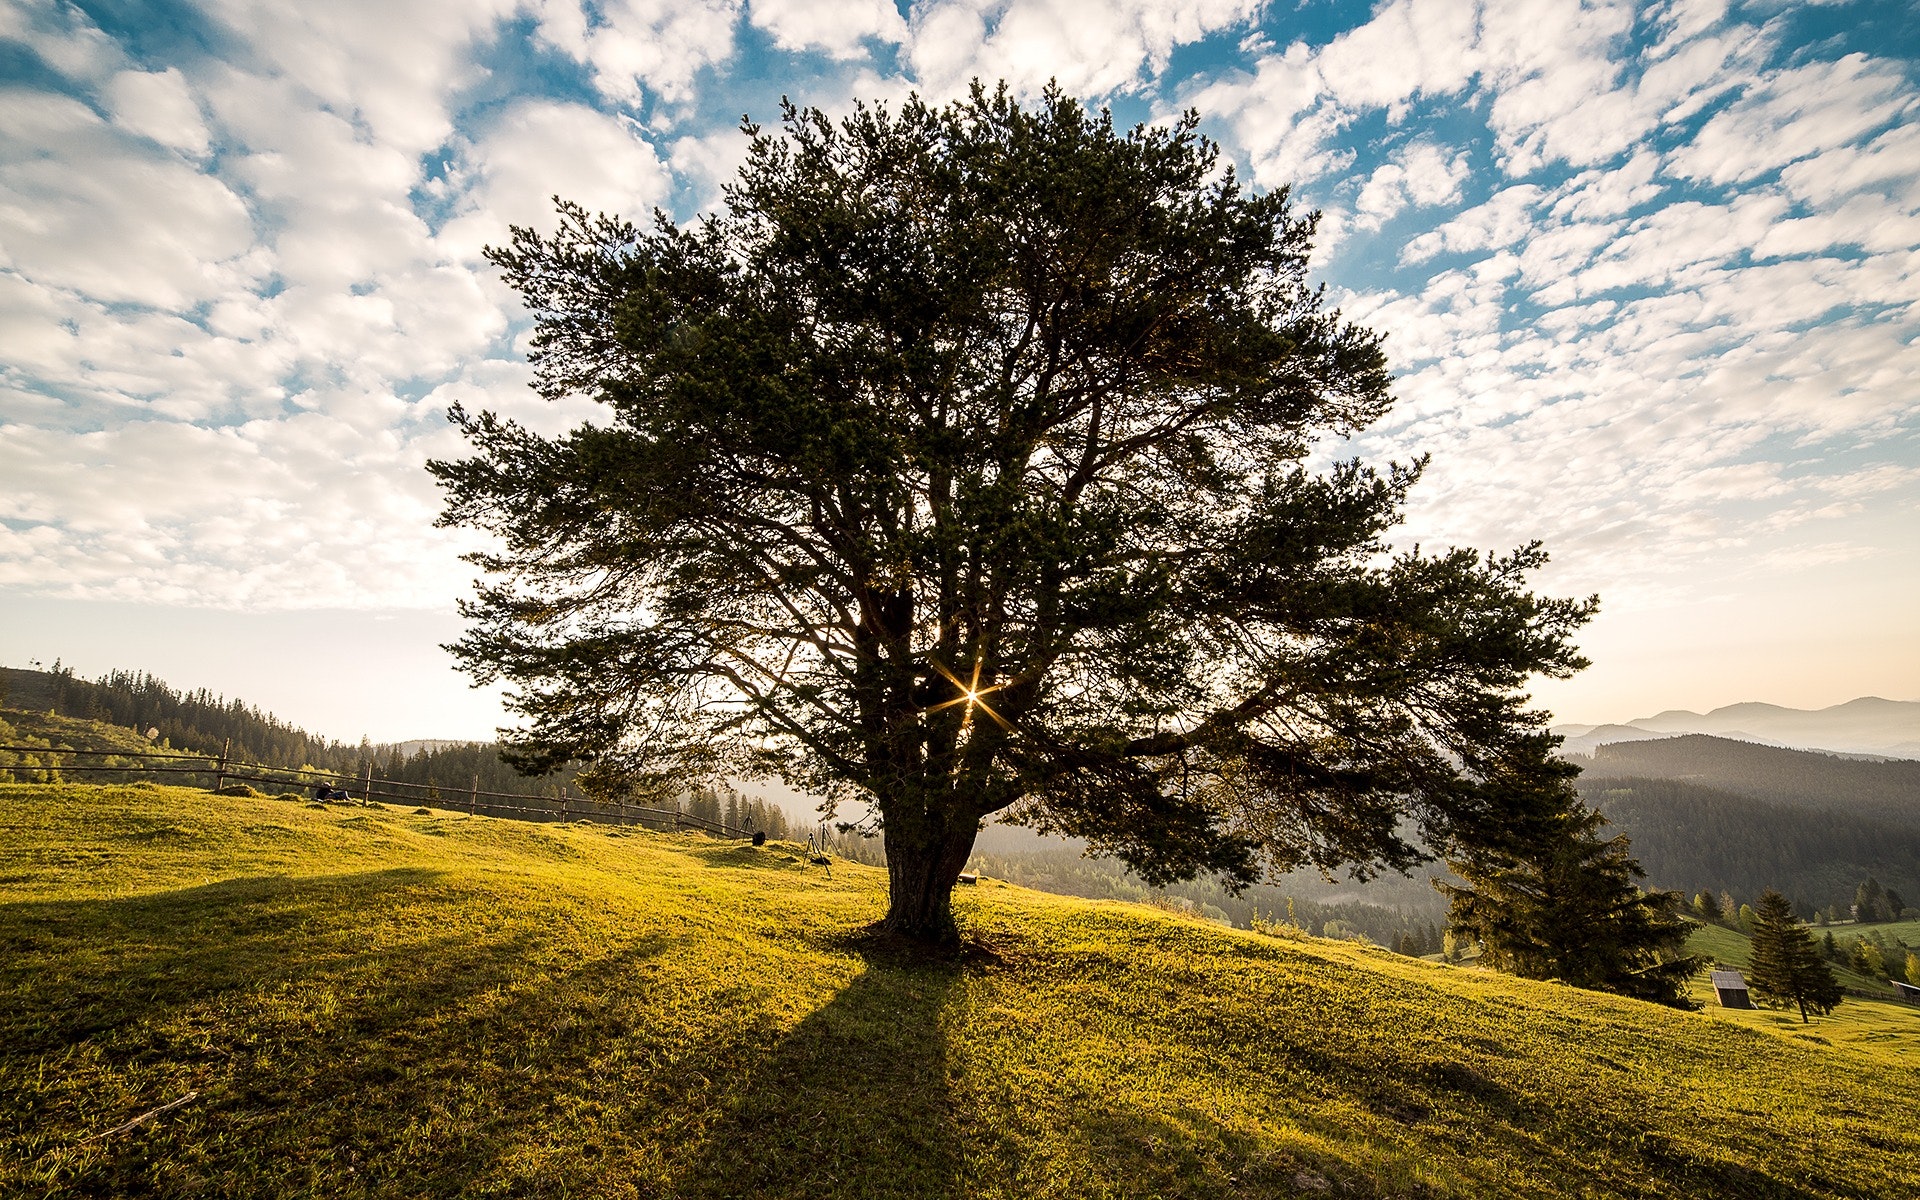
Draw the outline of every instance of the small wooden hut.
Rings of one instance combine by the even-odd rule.
[[[1751,1010],[1754,1006],[1751,1000],[1746,982],[1738,970],[1716,970],[1711,973],[1711,984],[1722,1007]]]

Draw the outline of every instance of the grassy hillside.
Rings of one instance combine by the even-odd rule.
[[[144,786],[0,787],[0,1195],[652,1196],[1040,1196],[1879,1197],[1912,1195],[1920,1132],[1905,1115],[1912,1071],[1884,1054],[1331,942],[1271,940],[1128,905],[1091,903],[992,884],[966,891],[960,907],[974,949],[952,958],[918,957],[858,932],[882,910],[883,876],[863,867],[812,868],[793,851],[590,826],[527,825],[427,812],[326,809]],[[123,1136],[89,1137],[195,1090],[199,1098]]]
[[[1920,1068],[1920,1007],[1895,1000],[1885,980],[1871,980],[1835,964],[1834,973],[1845,988],[1872,991],[1888,999],[1870,999],[1850,993],[1831,1016],[1803,1024],[1798,1011],[1722,1009],[1716,1002],[1709,981],[1704,975],[1693,981],[1692,996],[1705,1005],[1704,1011],[1717,1020],[1819,1043],[1840,1046],[1904,1065],[1910,1071]],[[1702,926],[1690,937],[1687,948],[1692,953],[1709,956],[1719,963],[1746,970],[1751,956],[1751,940],[1741,933],[1716,926]]]

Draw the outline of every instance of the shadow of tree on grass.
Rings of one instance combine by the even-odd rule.
[[[673,1192],[685,1197],[961,1197],[962,1144],[948,1080],[949,1064],[942,1017],[948,994],[968,970],[964,960],[927,957],[862,936],[846,941],[865,967],[851,983],[795,1026],[766,1057],[743,1068],[729,1083],[721,1112],[691,1162],[681,1165]]]

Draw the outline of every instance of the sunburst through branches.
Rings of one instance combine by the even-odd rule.
[[[976,658],[972,666],[971,679],[964,682],[953,672],[936,660],[929,658],[929,662],[937,672],[959,689],[959,696],[926,708],[926,714],[961,705],[965,706],[960,732],[963,737],[969,732],[975,709],[981,711],[1002,728],[1011,731],[1013,727],[985,701],[984,697],[1008,686],[1005,682],[981,686],[982,661]]]

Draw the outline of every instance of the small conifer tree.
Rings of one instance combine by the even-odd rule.
[[[1875,878],[1870,877],[1857,888],[1854,906],[1857,919],[1860,923],[1865,924],[1886,919],[1884,890]]]
[[[1805,1024],[1810,1012],[1826,1016],[1841,1002],[1842,991],[1830,968],[1821,959],[1819,949],[1810,933],[1799,922],[1786,898],[1771,888],[1760,897],[1755,914],[1752,950],[1747,977],[1751,991],[1764,1003],[1781,1009],[1797,1005]]]
[[[1876,942],[1863,941],[1859,944],[1861,964],[1860,972],[1872,978],[1878,978],[1886,973],[1886,963],[1882,949]]]
[[[1906,981],[1915,986],[1920,986],[1920,953],[1909,951],[1906,957],[1905,968]]]

